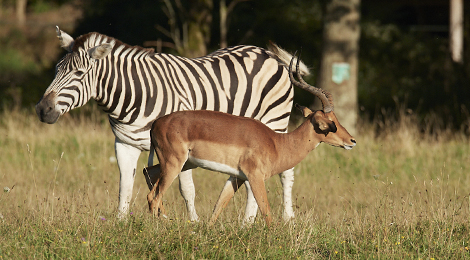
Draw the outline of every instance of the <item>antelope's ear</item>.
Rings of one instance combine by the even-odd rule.
[[[88,52],[90,56],[91,57],[95,59],[102,59],[108,55],[111,51],[113,47],[112,45],[108,43],[104,43],[104,44],[91,48]]]
[[[56,32],[60,42],[60,46],[69,52],[71,52],[74,43],[74,39],[68,34],[59,29],[58,25],[57,27],[56,25]]]
[[[320,130],[327,134],[328,133],[330,132],[335,133],[337,130],[336,124],[332,121],[327,118],[323,112],[319,111],[317,111],[312,118],[312,122],[315,126],[316,124]]]
[[[296,103],[295,104],[294,106],[298,109],[300,110],[304,117],[308,117],[309,115],[313,113],[309,108],[302,106]]]

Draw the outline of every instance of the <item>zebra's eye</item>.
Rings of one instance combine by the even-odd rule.
[[[83,76],[84,72],[82,71],[76,71],[74,74],[79,77]]]

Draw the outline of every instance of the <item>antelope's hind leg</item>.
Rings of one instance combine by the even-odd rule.
[[[160,166],[160,175],[153,187],[147,198],[149,201],[149,207],[150,211],[154,214],[159,213],[164,211],[162,200],[163,196],[172,183],[182,170],[183,166],[187,159],[184,154],[182,156],[174,155],[173,153],[172,157],[162,157],[161,153],[156,152],[159,156]],[[150,201],[151,197],[153,199]]]
[[[161,168],[160,164],[155,165],[151,166],[143,169],[143,174],[149,189],[149,190],[153,190],[152,189],[161,176]]]
[[[150,191],[147,196],[148,203],[150,212],[155,214],[159,209],[162,214],[165,214],[165,209],[164,211],[163,203],[160,203],[159,207],[156,208],[157,205],[155,201],[156,193],[158,194],[159,192],[158,185],[160,181],[161,173],[161,168],[160,164],[157,164],[157,165],[149,167],[143,169],[143,173],[145,177],[150,190]]]

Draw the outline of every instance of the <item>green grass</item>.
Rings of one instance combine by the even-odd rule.
[[[189,223],[185,207],[176,182],[164,197],[169,219],[154,218],[148,211],[146,196],[148,190],[141,172],[146,163],[147,152],[141,156],[134,186],[134,196],[128,221],[124,222],[116,220],[119,174],[114,160],[114,138],[103,113],[92,113],[92,119],[81,114],[67,115],[54,125],[41,124],[33,113],[17,111],[2,114],[0,118],[0,188],[9,187],[9,192],[0,192],[0,259],[259,259],[470,259],[470,197],[470,139],[462,134],[443,131],[437,134],[421,134],[413,127],[412,118],[385,127],[364,123],[355,136],[358,144],[351,152],[322,144],[297,166],[293,191],[296,219],[288,223],[282,221],[282,189],[278,176],[267,181],[268,196],[273,211],[274,225],[268,228],[259,217],[251,227],[241,227],[246,195],[244,187],[237,193],[214,226],[207,226],[212,209],[227,177],[221,174],[200,170],[195,171],[196,203],[201,222]],[[377,127],[390,130],[375,134]]]

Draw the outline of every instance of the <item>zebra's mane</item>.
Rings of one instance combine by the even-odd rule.
[[[109,43],[113,46],[113,50],[121,46],[124,46],[124,49],[137,49],[138,52],[144,52],[147,54],[153,54],[155,49],[149,48],[144,48],[140,46],[131,46],[119,40],[112,37],[108,36],[95,32],[92,32],[87,34],[79,36],[75,40],[73,45],[72,52],[76,52],[81,48],[87,50],[94,47],[104,43]]]

